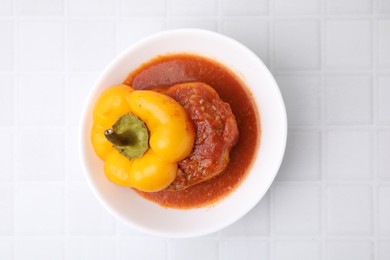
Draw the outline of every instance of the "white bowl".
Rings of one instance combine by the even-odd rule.
[[[146,38],[131,46],[119,55],[103,72],[93,87],[87,101],[82,119],[80,138],[81,157],[85,175],[90,187],[100,202],[111,214],[120,219],[136,230],[157,236],[170,237],[191,237],[205,235],[219,230],[231,224],[241,218],[248,212],[262,199],[276,176],[284,154],[287,135],[287,119],[284,103],[279,89],[272,75],[260,59],[251,51],[247,47],[232,39],[217,33],[198,29],[183,29],[162,32]],[[258,106],[261,124],[261,141],[257,157],[248,175],[238,188],[229,195],[212,206],[186,210],[164,208],[139,196],[131,189],[118,186],[107,180],[103,171],[103,163],[95,154],[90,141],[90,133],[92,122],[92,112],[94,104],[100,93],[109,86],[123,82],[127,75],[142,64],[158,55],[185,52],[197,54],[211,58],[225,65],[238,75],[248,86]]]

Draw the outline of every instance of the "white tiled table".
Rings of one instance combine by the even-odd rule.
[[[105,0],[0,0],[0,259],[30,260],[75,259],[190,259],[355,260],[390,260],[390,0],[145,0],[141,1]],[[239,222],[215,234],[200,238],[179,240],[155,238],[133,231],[109,215],[96,201],[83,178],[77,153],[77,132],[81,108],[92,83],[105,65],[128,45],[151,33],[177,27],[195,27],[218,31],[241,41],[257,53],[270,68],[279,83],[287,106],[289,119],[289,137],[285,160],[276,181],[260,204]]]

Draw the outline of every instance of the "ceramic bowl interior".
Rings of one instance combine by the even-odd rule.
[[[278,171],[284,154],[287,135],[287,119],[284,103],[279,89],[272,75],[260,59],[251,51],[243,45],[232,39],[214,32],[194,29],[183,29],[163,32],[149,37],[129,47],[107,66],[93,87],[85,106],[80,133],[80,150],[82,163],[87,181],[92,190],[100,202],[109,212],[135,229],[153,235],[167,237],[191,237],[205,235],[219,230],[231,224],[239,219],[252,209],[262,198],[268,190]],[[142,64],[159,55],[184,52],[191,53],[208,57],[217,61],[229,68],[241,78],[249,88],[258,107],[261,124],[261,141],[256,159],[248,175],[238,188],[225,198],[208,207],[186,210],[164,208],[139,196],[131,189],[118,186],[107,180],[103,171],[103,162],[95,155],[90,140],[90,131],[92,124],[92,112],[94,104],[100,93],[109,86],[123,82],[127,75]]]

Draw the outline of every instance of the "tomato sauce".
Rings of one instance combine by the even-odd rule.
[[[190,54],[171,54],[173,55],[160,56],[142,65],[128,76],[124,83],[136,89],[148,89],[169,87],[175,84],[193,82],[203,82],[213,87],[217,92],[222,100],[229,103],[237,122],[239,133],[239,138],[236,144],[232,149],[230,153],[230,160],[224,171],[219,175],[209,180],[200,183],[183,190],[175,191],[162,191],[149,193],[136,190],[136,192],[145,198],[166,207],[181,208],[183,209],[200,207],[214,203],[223,198],[233,191],[241,182],[245,178],[251,167],[259,147],[261,130],[259,118],[255,104],[249,91],[242,81],[235,76],[232,72],[221,64],[210,59],[196,55]]]

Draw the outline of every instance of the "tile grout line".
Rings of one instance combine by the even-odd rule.
[[[223,23],[224,25],[222,11],[223,5],[222,0],[217,0],[217,25],[216,23],[217,29],[216,27],[217,31],[217,32],[222,33],[223,33]]]
[[[369,185],[371,186],[378,183],[375,181],[364,180],[356,181],[352,180],[347,180],[327,181],[326,182],[327,185],[336,186],[346,185],[347,186],[365,186]],[[278,180],[274,182],[282,185],[284,184],[294,186],[316,185],[321,185],[323,181],[310,181],[304,180],[300,181],[284,180]],[[390,185],[390,181],[381,181],[382,184],[386,185]]]
[[[114,13],[115,11],[114,24],[114,37],[115,41],[114,46],[114,50],[115,56],[119,55],[120,46],[119,45],[119,33],[120,15],[120,0],[116,0],[114,1],[113,1],[115,6]]]
[[[324,68],[320,69],[276,69],[277,72],[283,74],[294,74],[292,75],[299,74],[310,74],[317,75],[323,73],[328,74],[332,76],[336,76],[340,74],[342,75],[353,76],[361,75],[364,76],[368,76],[372,74],[372,69],[358,69],[352,68],[354,69],[336,68],[327,68],[325,65]],[[383,69],[381,74],[390,74],[390,69]]]
[[[15,155],[17,150],[17,136],[19,132],[17,129],[17,112],[18,104],[17,106],[18,101],[17,80],[17,65],[18,29],[19,23],[18,25],[18,20],[16,14],[16,1],[12,1],[13,21],[13,30],[14,28],[13,37],[14,42],[13,59],[14,59],[13,66],[13,81],[14,87],[13,91],[14,99],[13,110],[14,108],[13,115],[13,133],[14,131],[13,140],[13,155],[12,160],[13,182],[13,256],[16,260],[17,250],[17,236],[16,232],[17,228],[17,206],[18,208],[17,201],[17,169],[16,164],[17,164]]]
[[[351,241],[349,240],[359,241],[374,240],[376,236],[372,235],[333,235],[326,237],[331,240],[344,241]],[[255,235],[251,236],[243,235],[231,235],[224,238],[225,240],[230,241],[238,239],[239,240],[256,240],[269,241],[269,235]],[[308,240],[312,239],[317,240],[321,240],[321,235],[315,236],[317,235],[278,235],[276,239],[289,240]],[[115,240],[115,237],[111,235],[77,235],[69,235],[69,239],[97,239],[95,240],[103,239],[110,240]],[[64,235],[40,235],[22,234],[17,237],[24,239],[32,238],[43,239],[59,239],[64,238]],[[122,239],[132,239],[147,240],[151,239],[158,240],[163,240],[166,242],[170,242],[166,240],[171,240],[171,238],[157,237],[149,236],[151,237],[140,235],[124,235]],[[217,236],[213,237],[202,236],[202,237],[187,238],[194,240],[206,240],[218,242],[220,240]],[[390,235],[382,235],[377,238],[384,240],[390,240]],[[8,237],[1,235],[0,239],[5,239]],[[176,240],[176,238],[172,238],[172,239]]]
[[[70,101],[70,93],[69,88],[70,80],[69,63],[70,65],[69,56],[69,12],[69,4],[67,0],[63,0],[63,4],[64,26],[63,24],[64,32],[64,70],[63,70],[65,78],[64,79],[64,84],[65,114],[65,124],[64,129],[68,130],[70,123],[70,115],[69,111]],[[64,175],[64,203],[65,207],[64,230],[64,246],[65,250],[64,255],[64,259],[70,259],[69,253],[70,251],[69,226],[69,168],[65,166],[65,170]],[[65,139],[65,155],[64,157],[65,165],[67,165],[67,161],[69,156],[68,152],[69,152],[68,146],[70,141],[68,131],[64,131]]]
[[[171,27],[171,4],[172,4],[170,0],[165,0],[165,9],[166,7],[165,13],[165,17],[164,15],[165,21],[165,29],[170,29]]]
[[[326,0],[322,0],[321,2],[320,13],[321,17],[320,24],[320,42],[321,56],[320,58],[321,62],[320,66],[321,78],[321,122],[320,163],[321,185],[321,199],[320,222],[321,242],[320,259],[324,260],[326,257],[326,252],[327,220],[327,192],[326,175],[327,171],[326,160],[327,143],[326,141],[327,137],[327,133],[325,129],[326,123],[326,78],[325,74],[326,62],[326,43],[327,35],[326,16],[325,18],[326,10]]]
[[[166,30],[170,29],[171,25],[171,20],[170,16],[171,10],[171,0],[165,0],[165,8],[166,8],[165,12],[164,29]]]
[[[376,127],[378,124],[377,114],[378,110],[378,106],[375,101],[377,100],[377,87],[378,89],[376,70],[377,72],[377,46],[376,42],[377,36],[377,20],[375,16],[378,4],[376,0],[372,0],[372,5],[371,32],[371,59],[372,77],[371,81],[372,87],[371,92],[372,98],[371,96],[372,105],[371,109],[372,123],[375,127],[371,134],[372,134],[371,161],[372,179],[374,183],[372,187],[372,228],[374,239],[372,247],[373,253],[373,259],[376,260],[378,259],[378,212],[378,190],[379,186],[377,183],[378,180],[377,175],[378,174],[377,155],[376,157],[378,142],[378,132]]]
[[[351,20],[365,20],[370,19],[373,15],[371,14],[324,14],[323,16],[327,19],[346,21]],[[117,17],[114,15],[90,15],[86,16],[68,16],[68,21],[110,21]],[[305,21],[309,20],[318,19],[320,14],[298,14],[294,15],[272,15],[274,19],[282,20],[283,21],[292,20],[296,21],[297,20]],[[26,20],[31,21],[46,21],[50,20],[65,21],[67,20],[64,15],[48,15],[43,17],[41,16],[25,16],[21,15],[17,17],[22,21]],[[221,18],[217,15],[173,15],[169,14],[170,18],[175,19],[192,20],[207,19],[211,19],[215,20]],[[261,16],[257,15],[231,15],[227,16],[228,19],[237,20],[251,20],[255,19],[264,20],[268,20],[272,16],[268,15],[261,14]],[[161,19],[166,18],[166,12],[165,14],[151,15],[134,15],[128,19],[132,20],[132,19],[136,20],[143,19],[147,20],[152,19]],[[388,13],[378,13],[374,15],[379,19],[388,18]],[[13,16],[1,16],[0,21],[4,20],[8,20],[13,18]]]

